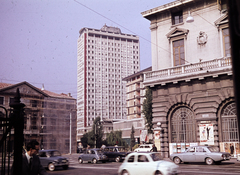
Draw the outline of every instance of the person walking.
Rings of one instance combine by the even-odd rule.
[[[155,144],[153,144],[152,149],[149,151],[153,152],[157,152],[157,148],[156,148]]]
[[[22,159],[22,173],[19,174],[26,175],[47,175],[47,174],[46,170],[42,167],[39,157],[36,154],[38,153],[39,147],[39,143],[35,140],[33,140],[29,142],[26,147],[27,150],[25,154],[23,154]],[[12,168],[12,171],[14,167],[14,162]],[[13,171],[12,172],[11,174],[13,174]]]

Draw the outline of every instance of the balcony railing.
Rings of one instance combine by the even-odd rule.
[[[231,57],[223,57],[225,58],[216,59],[208,61],[190,64],[178,66],[160,70],[148,72],[144,73],[144,82],[154,81],[155,80],[160,79],[173,78],[177,76],[185,76],[193,74],[202,73],[208,71],[216,71],[227,68],[231,68],[232,66],[232,64]]]

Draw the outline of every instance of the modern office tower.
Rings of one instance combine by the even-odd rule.
[[[77,140],[79,141],[83,133],[91,129],[93,122],[96,117],[100,117],[102,121],[109,121],[125,119],[127,115],[126,102],[126,82],[121,79],[139,71],[140,67],[139,56],[139,40],[138,36],[129,34],[123,34],[119,28],[115,27],[110,27],[105,25],[100,29],[83,28],[79,31],[79,35],[77,49],[78,53],[77,54],[78,65],[77,70],[77,84],[78,88],[77,93]]]

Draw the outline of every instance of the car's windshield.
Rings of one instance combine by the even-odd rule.
[[[153,161],[156,161],[163,160],[163,156],[162,158],[161,153],[153,153],[149,155],[151,156]]]
[[[212,152],[219,152],[219,148],[217,147],[208,147],[208,149]]]
[[[61,156],[61,153],[58,151],[50,151],[46,154],[51,157]]]

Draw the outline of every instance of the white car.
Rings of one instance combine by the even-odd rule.
[[[143,144],[141,145],[133,151],[136,152],[142,151],[145,152],[150,152],[152,148],[153,144]]]
[[[146,153],[138,152],[135,152],[128,154],[124,161],[121,165],[118,170],[118,175],[171,175],[177,175],[179,166],[174,163],[167,161],[163,160],[161,155],[160,153],[152,152],[144,152]]]

